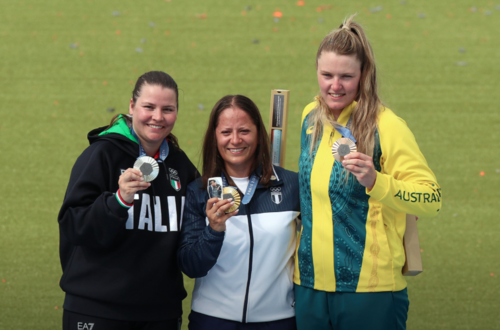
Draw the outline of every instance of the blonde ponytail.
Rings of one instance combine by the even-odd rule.
[[[373,51],[362,27],[357,22],[353,21],[354,14],[342,23],[339,28],[332,31],[324,38],[318,49],[316,60],[316,65],[323,52],[333,52],[338,55],[354,55],[361,62],[361,74],[358,92],[355,99],[357,103],[354,107],[351,115],[352,121],[350,129],[357,141],[357,147],[358,151],[371,156],[373,155],[375,134],[377,126],[377,120],[382,104],[378,95],[378,91],[375,61]],[[310,151],[312,153],[321,137],[323,126],[328,123],[334,127],[337,123],[333,117],[329,108],[319,93],[315,98],[318,105],[316,109],[312,112],[308,126],[312,128],[312,133]]]

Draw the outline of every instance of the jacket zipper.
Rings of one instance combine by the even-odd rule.
[[[248,276],[245,297],[243,311],[242,323],[247,323],[248,298],[252,271],[253,255],[254,240],[253,233],[252,223],[250,215],[250,209],[249,205],[245,205],[245,208],[247,215],[249,231],[250,241],[249,266],[248,271]]]

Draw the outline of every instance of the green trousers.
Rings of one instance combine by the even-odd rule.
[[[300,330],[405,330],[409,303],[407,289],[395,292],[353,293],[319,291],[295,284],[295,302],[297,329]]]

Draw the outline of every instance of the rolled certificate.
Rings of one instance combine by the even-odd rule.
[[[423,269],[420,247],[418,233],[416,216],[407,214],[406,219],[406,229],[403,240],[403,243],[405,251],[405,255],[406,259],[402,272],[404,276],[415,276],[421,273]]]
[[[271,146],[272,164],[275,165],[280,166],[281,155],[282,137],[282,130],[272,129],[271,132]]]
[[[282,90],[276,89],[271,91],[270,121],[270,126],[269,130],[270,136],[272,164],[279,166],[284,167],[285,159],[286,136],[289,92],[288,90]]]

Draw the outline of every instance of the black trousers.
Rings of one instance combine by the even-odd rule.
[[[64,310],[63,315],[63,330],[180,330],[182,319],[175,319],[153,322],[145,322],[123,321],[107,319],[75,313],[70,311]]]

